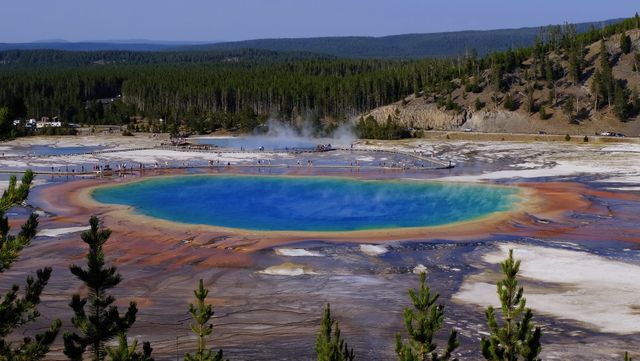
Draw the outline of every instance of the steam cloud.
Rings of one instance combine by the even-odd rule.
[[[354,132],[354,122],[350,121],[343,123],[329,134],[329,136],[317,137],[317,130],[310,120],[306,120],[298,126],[278,120],[274,118],[270,118],[266,124],[267,132],[262,134],[255,134],[254,137],[268,137],[272,141],[277,141],[283,144],[288,144],[294,142],[300,142],[333,143],[343,145],[347,145],[352,143],[357,139]]]

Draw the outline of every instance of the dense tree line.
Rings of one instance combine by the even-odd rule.
[[[291,54],[257,50],[242,50],[210,52],[159,52],[155,53],[113,52],[8,51],[0,53],[0,107],[7,107],[9,118],[37,118],[41,116],[59,116],[64,122],[88,124],[127,124],[136,116],[166,120],[171,128],[185,127],[192,131],[205,132],[221,128],[249,130],[271,116],[294,120],[313,114],[320,118],[330,118],[339,122],[377,107],[398,101],[412,94],[433,98],[445,109],[457,110],[461,109],[451,98],[452,91],[462,86],[465,92],[478,93],[488,87],[496,94],[508,94],[516,78],[512,74],[517,70],[526,72],[528,80],[546,82],[552,104],[557,104],[556,81],[568,72],[576,85],[584,80],[585,47],[593,42],[638,27],[640,18],[636,16],[620,22],[579,34],[574,25],[554,26],[542,29],[533,46],[491,53],[481,58],[473,49],[456,58],[411,60],[338,59],[310,54]],[[615,82],[607,80],[608,71],[600,66],[604,85],[593,90],[599,107],[605,104],[603,95],[606,91],[606,106],[612,106],[615,97],[619,105],[615,113],[622,119],[628,115],[629,91],[623,82]],[[621,36],[622,51],[633,50],[626,36]],[[565,56],[568,60],[568,70],[563,65],[552,54]],[[531,113],[538,107],[530,102],[527,107]],[[522,65],[528,59],[534,60],[532,65]],[[115,98],[114,102],[101,102],[105,98]]]
[[[69,68],[85,66],[92,66],[97,67],[110,64],[119,65],[179,64],[201,64],[234,63],[246,65],[296,61],[300,60],[335,59],[331,56],[305,52],[280,52],[265,50],[243,48],[239,49],[202,51],[169,51],[155,52],[133,51],[89,51],[37,50],[8,50],[0,51],[0,69],[28,69],[54,67],[65,67]]]
[[[132,115],[142,115],[152,119],[163,118],[174,122],[189,123],[191,119],[206,122],[212,127],[216,125],[215,119],[222,115],[249,112],[264,116],[279,116],[286,119],[300,117],[310,113],[342,119],[394,101],[408,94],[416,93],[427,87],[437,87],[453,78],[454,70],[447,60],[432,60],[402,62],[367,60],[306,60],[247,66],[243,64],[218,64],[113,66],[0,71],[0,104],[9,108],[10,118],[37,117],[44,115],[57,116],[71,123],[126,123]],[[91,101],[123,95],[120,101],[109,105],[99,105]]]

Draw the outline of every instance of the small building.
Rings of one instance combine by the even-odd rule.
[[[62,123],[59,121],[58,117],[51,118],[47,117],[42,117],[40,121],[36,123],[36,129],[40,129],[48,127],[61,127]]]

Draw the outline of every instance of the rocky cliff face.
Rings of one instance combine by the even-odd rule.
[[[459,113],[439,109],[436,104],[426,102],[421,98],[416,99],[412,99],[407,103],[403,105],[401,102],[377,108],[370,112],[364,115],[364,117],[373,116],[378,122],[382,123],[386,121],[389,116],[407,128],[412,128],[428,130],[455,130],[460,128],[467,120],[467,111]]]
[[[377,108],[363,116],[373,116],[379,123],[383,123],[390,117],[406,127],[416,129],[450,131],[469,128],[474,131],[487,132],[517,132],[530,133],[537,132],[539,125],[529,117],[523,114],[498,109],[474,111],[467,109],[459,111],[449,111],[439,107],[434,103],[428,102],[421,98],[412,98],[412,99]]]
[[[635,136],[640,135],[640,121],[620,122],[615,117],[599,114],[585,121],[579,125],[571,124],[558,115],[542,121],[537,114],[528,114],[522,111],[509,111],[499,108],[488,108],[478,111],[468,108],[458,112],[450,110],[448,111],[432,102],[426,102],[421,98],[412,98],[412,99],[377,108],[370,112],[362,115],[366,117],[371,115],[380,123],[385,122],[389,116],[407,128],[426,130],[453,131],[461,131],[468,128],[475,132],[504,133],[536,133],[544,131],[550,134],[577,134],[592,135],[607,131],[614,131],[621,132],[629,136]]]

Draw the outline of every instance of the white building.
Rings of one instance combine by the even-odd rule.
[[[36,123],[36,128],[39,129],[47,127],[61,127],[62,123],[58,120],[58,117],[53,117],[55,118],[51,119],[48,117],[42,117],[41,120]]]
[[[47,127],[61,127],[62,125],[63,124],[59,121],[51,121],[47,122],[37,122],[36,124],[36,128],[39,129]]]

